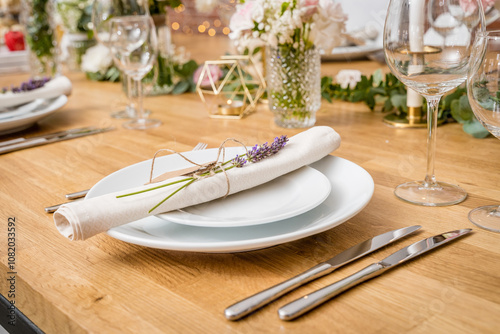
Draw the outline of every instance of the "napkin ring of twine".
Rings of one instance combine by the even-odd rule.
[[[223,167],[226,153],[225,150],[226,149],[225,144],[230,141],[234,142],[244,147],[244,148],[248,156],[248,151],[247,146],[240,141],[234,138],[228,138],[220,144],[218,149],[216,159],[213,161],[201,164],[193,161],[185,156],[181,153],[171,149],[161,149],[156,152],[153,157],[150,172],[149,183],[154,183],[162,180],[154,181],[159,178],[153,179],[153,172],[156,159],[160,153],[167,152],[179,155],[181,157],[186,161],[197,167],[194,171],[191,167],[177,172],[179,173],[172,172],[163,174],[158,177],[169,174],[170,177],[181,176],[188,176],[192,177],[196,180],[204,179],[216,175],[217,171],[220,170],[224,173],[227,185],[227,190],[224,198],[228,196],[230,192],[230,182],[226,171]],[[222,161],[219,160],[222,153]]]

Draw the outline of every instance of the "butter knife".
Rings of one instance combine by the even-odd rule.
[[[105,128],[86,128],[64,131],[52,134],[45,135],[29,138],[21,138],[2,143],[0,143],[0,154],[2,154],[42,145],[81,137],[89,135],[101,133],[109,131],[114,129],[114,127],[109,127]]]
[[[304,272],[290,279],[249,297],[226,308],[225,313],[225,317],[230,320],[238,320],[265,305],[277,299],[285,294],[306,283],[330,273],[336,269],[374,251],[395,241],[421,228],[420,224],[391,231],[366,240],[352,247],[332,258],[315,266]]]
[[[387,257],[381,261],[372,264],[346,278],[300,298],[280,308],[277,312],[281,320],[292,320],[320,305],[339,294],[367,280],[375,277],[396,266],[428,251],[445,244],[470,232],[472,229],[463,229],[448,232],[425,239],[415,243],[400,250]]]

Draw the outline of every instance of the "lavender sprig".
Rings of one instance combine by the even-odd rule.
[[[45,77],[41,79],[30,79],[27,81],[23,82],[17,87],[12,85],[10,89],[11,93],[19,93],[34,90],[42,87],[48,82],[51,80],[49,77]],[[1,92],[6,93],[10,90],[5,87],[4,87]]]
[[[275,154],[285,146],[288,141],[287,135],[283,135],[274,139],[273,143],[269,146],[267,142],[261,145],[256,145],[246,153],[242,155],[236,155],[236,157],[221,164],[213,169],[199,175],[202,178],[207,176],[213,173],[217,174],[231,169],[235,167],[240,168],[244,166],[248,161],[255,163]],[[146,192],[162,188],[179,183],[186,182],[186,183],[170,194],[164,199],[149,210],[149,214],[171,197],[184,188],[199,179],[192,176],[162,185],[132,193],[117,196],[117,198],[121,198]],[[222,167],[227,165],[227,167]]]

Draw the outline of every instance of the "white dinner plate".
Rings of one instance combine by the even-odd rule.
[[[181,224],[208,227],[232,227],[256,225],[286,219],[300,214],[312,209],[322,203],[330,193],[331,187],[328,179],[323,174],[308,166],[303,167],[257,187],[231,195],[226,198],[216,200],[182,209],[160,214],[156,216],[162,219]]]
[[[15,132],[23,130],[35,124],[39,120],[51,114],[66,104],[68,99],[66,95],[62,95],[56,98],[44,100],[31,111],[20,115],[15,115],[10,117],[0,118],[0,134],[6,134]]]
[[[325,231],[343,223],[357,214],[367,205],[373,195],[374,183],[370,175],[361,167],[347,160],[332,156],[327,157],[309,166],[322,173],[329,179],[332,190],[327,198],[317,207],[300,215],[272,223],[254,226],[238,227],[202,227],[177,224],[152,216],[121,226],[110,229],[107,233],[113,238],[130,243],[154,248],[183,251],[215,253],[238,252],[265,248],[299,239]],[[148,178],[151,161],[146,161],[128,167],[112,174],[103,179],[91,189],[87,196],[89,198],[143,184]],[[167,156],[160,160],[166,167],[165,160],[177,160],[177,156]]]

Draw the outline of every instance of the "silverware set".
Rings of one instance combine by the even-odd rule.
[[[279,318],[283,320],[293,320],[308,312],[343,292],[369,279],[373,278],[398,265],[435,248],[445,244],[470,232],[472,229],[463,229],[448,232],[424,239],[401,249],[382,260],[372,264],[361,270],[343,279],[314,292],[293,301],[281,307],[278,311]],[[304,284],[332,272],[336,269],[391,243],[421,228],[418,224],[382,234],[354,246],[332,258],[286,281],[258,293],[232,305],[225,310],[225,317],[230,320],[238,320]]]

